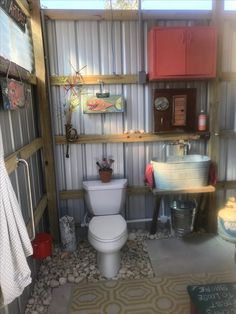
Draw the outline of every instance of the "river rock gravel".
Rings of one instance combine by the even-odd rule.
[[[52,298],[52,290],[67,283],[80,284],[80,282],[95,282],[105,279],[100,273],[96,265],[96,252],[86,240],[80,240],[77,247],[77,250],[72,253],[63,252],[59,246],[54,246],[52,256],[45,259],[41,262],[38,274],[33,287],[32,292],[26,307],[25,314],[46,314]],[[145,242],[146,239],[155,239],[166,238],[171,236],[168,230],[161,230],[161,232],[151,235],[146,231],[140,229],[138,230],[132,230],[129,232],[128,239],[121,251],[121,266],[118,274],[113,279],[138,279],[155,276],[154,275]]]

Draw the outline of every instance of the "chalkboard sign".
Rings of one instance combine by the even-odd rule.
[[[25,25],[27,22],[27,18],[26,16],[15,0],[0,0],[0,7],[12,18],[21,29],[21,30],[25,32]]]
[[[193,311],[193,313],[200,314],[236,314],[236,283],[217,283],[219,284],[195,285],[191,285],[186,288],[188,292],[190,297]]]

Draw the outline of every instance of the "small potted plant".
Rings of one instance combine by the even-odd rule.
[[[96,164],[97,165],[99,170],[100,180],[104,183],[106,183],[110,181],[112,176],[112,173],[113,171],[111,167],[114,162],[114,160],[110,158],[105,158],[105,156],[102,160],[102,162],[97,161]]]

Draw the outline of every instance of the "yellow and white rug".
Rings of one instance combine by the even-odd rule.
[[[190,314],[190,301],[186,289],[188,285],[195,284],[220,283],[236,281],[236,272],[229,272],[213,273],[191,274],[150,278],[134,280],[111,280],[101,281],[94,283],[90,283],[80,284],[72,288],[72,292],[68,310],[68,314]]]

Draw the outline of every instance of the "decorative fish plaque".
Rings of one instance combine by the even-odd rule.
[[[124,112],[125,104],[125,102],[123,96],[119,95],[111,95],[111,96],[103,98],[98,97],[94,96],[90,96],[84,97],[83,108],[83,112],[86,113],[109,113]]]

